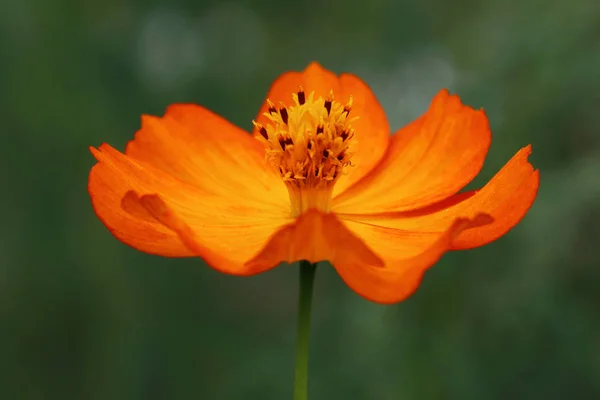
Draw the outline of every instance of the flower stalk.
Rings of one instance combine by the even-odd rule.
[[[300,280],[298,310],[297,329],[297,336],[295,360],[294,389],[293,400],[307,400],[308,384],[308,362],[309,354],[310,322],[313,286],[316,269],[316,265],[304,260],[299,262],[299,274]]]

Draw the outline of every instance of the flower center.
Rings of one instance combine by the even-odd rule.
[[[266,144],[266,160],[279,173],[289,192],[293,217],[299,216],[308,209],[314,208],[329,213],[333,189],[336,181],[344,172],[345,168],[352,165],[348,149],[353,142],[354,132],[350,125],[358,117],[349,117],[352,105],[352,97],[345,106],[334,100],[333,91],[325,100],[321,97],[315,99],[314,91],[306,95],[301,86],[297,93],[292,94],[295,105],[287,107],[282,103],[277,106],[267,98],[268,112],[264,113],[269,122],[265,125],[252,121],[258,132],[256,138]]]

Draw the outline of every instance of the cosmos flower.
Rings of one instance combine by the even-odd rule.
[[[382,303],[400,302],[416,290],[425,271],[447,251],[480,247],[504,235],[523,218],[535,199],[539,183],[539,174],[527,160],[532,147],[521,148],[485,186],[475,191],[459,192],[479,173],[492,140],[486,113],[462,104],[458,97],[441,89],[422,116],[392,134],[383,109],[367,85],[351,73],[338,76],[313,62],[302,72],[286,72],[274,82],[256,118],[252,135],[203,107],[191,104],[171,104],[163,117],[142,116],[142,126],[123,154],[106,143],[91,150],[97,161],[89,176],[89,192],[97,216],[118,240],[143,252],[170,257],[199,257],[216,270],[231,275],[250,275],[264,272],[284,262],[328,260],[351,289],[371,301]]]

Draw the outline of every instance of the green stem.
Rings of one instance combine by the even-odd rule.
[[[313,286],[316,268],[316,264],[312,264],[307,261],[300,261],[300,280],[297,327],[296,358],[295,364],[294,391],[293,400],[307,400],[308,376],[309,336],[310,338],[310,320]]]

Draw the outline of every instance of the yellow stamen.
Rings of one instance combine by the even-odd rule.
[[[298,216],[311,207],[329,213],[333,187],[338,178],[345,172],[345,167],[352,166],[351,155],[348,150],[354,141],[354,132],[350,124],[358,117],[349,117],[353,102],[352,97],[345,106],[335,100],[333,92],[329,93],[327,100],[320,97],[315,99],[314,91],[307,95],[301,86],[297,93],[292,94],[295,105],[287,108],[283,103],[276,105],[267,98],[268,111],[264,114],[269,122],[265,125],[253,121],[258,133],[255,138],[266,144],[266,160],[280,175],[289,190],[293,216]]]

